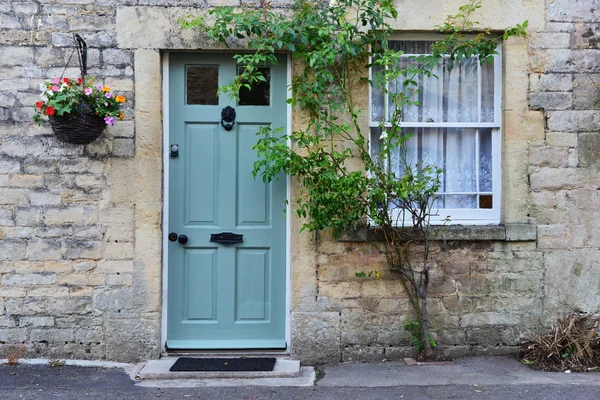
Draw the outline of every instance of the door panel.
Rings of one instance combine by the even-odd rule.
[[[229,84],[239,68],[230,54],[170,54],[169,91],[170,105],[169,144],[179,144],[179,156],[169,158],[169,231],[189,237],[187,243],[169,242],[168,289],[168,316],[167,347],[172,348],[205,349],[262,348],[285,348],[286,277],[285,254],[285,216],[282,210],[286,196],[285,176],[268,184],[252,176],[253,164],[257,156],[252,147],[257,141],[256,132],[263,126],[286,127],[286,70],[285,57],[281,56],[279,64],[264,69],[269,71],[270,84],[253,93],[246,93],[244,103],[240,105],[226,95],[214,96],[214,79],[220,85]],[[211,234],[230,232],[243,235],[243,243],[229,246],[211,242]],[[228,132],[220,125],[221,110],[228,105],[237,112],[234,128]]]

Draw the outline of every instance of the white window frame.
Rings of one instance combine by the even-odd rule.
[[[436,224],[463,225],[496,225],[500,223],[502,174],[501,175],[502,141],[502,50],[499,43],[496,49],[498,54],[494,55],[494,122],[460,123],[418,122],[403,122],[399,125],[404,128],[492,128],[492,192],[493,200],[491,209],[432,209],[431,223]],[[398,34],[391,37],[390,41],[428,41],[441,39],[441,35],[431,34]],[[369,88],[369,128],[380,128],[382,123],[372,120],[372,111],[373,101],[371,88]],[[388,108],[388,96],[384,96],[384,122],[387,118]],[[396,221],[403,221],[399,216],[402,210],[395,209],[393,216]],[[369,77],[372,82],[372,68],[369,69]],[[481,77],[481,70],[478,66],[478,73]],[[481,91],[479,91],[479,103],[481,100]],[[479,164],[479,155],[475,163]],[[392,126],[386,122],[385,127]],[[475,154],[479,154],[478,147]],[[481,78],[478,83],[481,85]]]

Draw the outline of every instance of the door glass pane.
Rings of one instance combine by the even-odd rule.
[[[219,103],[217,92],[218,86],[218,66],[208,66],[196,65],[194,66],[187,66],[186,71],[186,103],[196,105],[218,105]]]
[[[270,68],[265,67],[257,69],[265,80],[263,80],[252,83],[251,88],[242,87],[239,92],[239,100],[238,105],[243,106],[266,106],[270,105]],[[245,67],[238,67],[238,75],[243,73]]]

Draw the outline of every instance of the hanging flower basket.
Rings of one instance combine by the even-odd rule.
[[[49,121],[53,131],[57,138],[64,142],[75,144],[89,144],[96,140],[102,133],[107,126],[103,118],[88,110],[80,112],[76,111],[60,116],[54,115],[49,117]]]
[[[40,84],[41,100],[35,103],[36,112],[32,118],[37,124],[42,123],[43,117],[47,117],[54,133],[62,141],[75,144],[88,144],[97,139],[108,125],[113,126],[117,120],[124,120],[124,114],[121,110],[121,106],[127,99],[123,96],[113,94],[110,88],[102,85],[94,85],[93,77],[86,77],[85,82],[83,78],[74,79],[58,78]]]

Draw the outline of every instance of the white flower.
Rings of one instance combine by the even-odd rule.
[[[43,82],[39,84],[39,89],[43,92],[45,92],[47,89],[46,84]]]
[[[48,95],[52,96],[54,92],[51,90],[47,90],[45,93]]]
[[[48,101],[48,97],[47,97],[44,95],[41,96],[42,101],[46,102]]]
[[[337,6],[337,0],[330,0],[329,7],[332,8]]]
[[[380,140],[386,139],[387,137],[387,131],[385,130],[383,130],[380,136]]]

